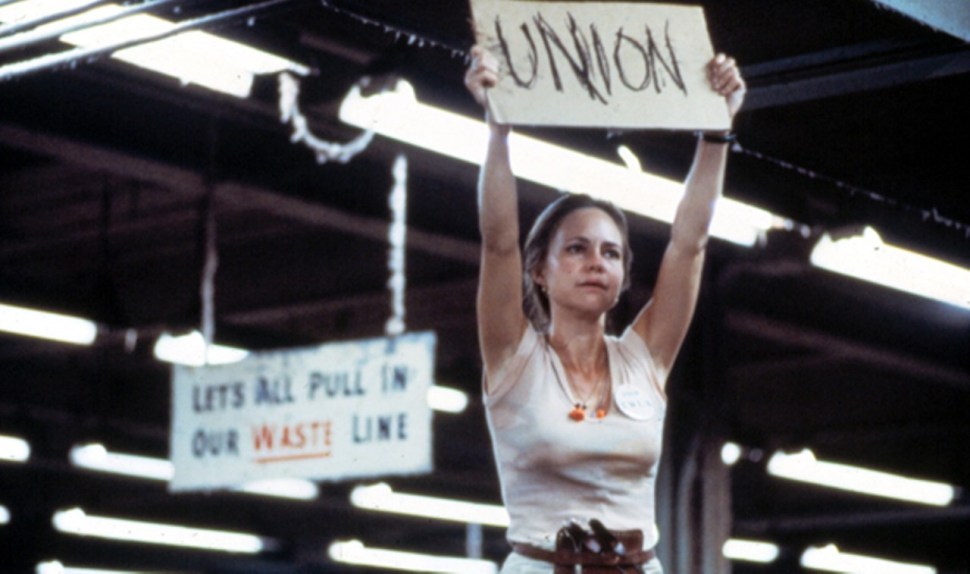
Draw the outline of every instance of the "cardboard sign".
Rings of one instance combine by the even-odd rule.
[[[178,366],[173,369],[172,398],[171,459],[176,470],[170,491],[206,490],[238,486],[253,480],[273,478],[299,478],[333,480],[357,477],[423,473],[432,471],[432,419],[426,396],[433,380],[435,333],[412,333],[393,339],[378,339],[331,344],[315,348],[253,354],[241,363],[197,368]]]
[[[701,7],[612,2],[555,2],[512,0],[471,0],[477,42],[490,51],[499,62],[500,84],[488,92],[490,114],[500,123],[563,126],[588,126],[622,128],[728,129],[731,125],[725,100],[710,87],[705,68],[714,56]]]

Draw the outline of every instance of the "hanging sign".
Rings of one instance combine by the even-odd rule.
[[[622,128],[727,129],[731,126],[726,101],[711,88],[705,68],[714,55],[701,7],[621,2],[557,2],[514,0],[471,0],[477,42],[490,51],[499,62],[499,84],[488,92],[489,113],[500,123],[565,126],[589,126]]]
[[[175,473],[169,489],[173,491],[206,490],[238,486],[257,479],[296,478],[335,480],[358,477],[425,473],[432,471],[432,419],[426,396],[432,383],[436,338],[433,332],[404,334],[400,337],[328,344],[321,347],[254,354],[237,364],[200,367],[177,366],[173,369],[170,450]]]

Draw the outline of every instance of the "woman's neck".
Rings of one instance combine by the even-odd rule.
[[[606,367],[606,351],[604,338],[605,330],[602,322],[591,323],[585,322],[553,322],[548,333],[549,343],[556,352],[564,368],[579,375],[583,378],[594,378],[603,375]]]

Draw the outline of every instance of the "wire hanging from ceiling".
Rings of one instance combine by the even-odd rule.
[[[446,50],[453,58],[469,59],[467,47],[458,46],[451,42],[438,38],[433,38],[426,34],[398,25],[380,21],[355,11],[337,6],[330,0],[320,0],[322,6],[336,13],[350,17],[364,24],[380,28],[386,33],[395,35],[395,39],[407,38],[408,45],[415,45],[420,48],[428,46]]]
[[[205,179],[205,193],[200,204],[200,248],[202,264],[199,290],[200,302],[200,325],[204,343],[205,355],[205,362],[209,363],[209,350],[214,343],[215,331],[215,281],[219,263],[217,240],[217,221],[215,211],[217,162],[219,139],[217,126],[212,121],[208,128],[207,155],[207,167]]]
[[[823,182],[835,188],[847,193],[850,198],[862,198],[871,202],[892,208],[907,213],[914,213],[918,215],[923,223],[930,223],[962,233],[964,239],[970,239],[970,224],[945,216],[935,207],[918,207],[884,195],[798,165],[743,146],[739,142],[735,142],[731,149],[732,151],[775,166],[807,178]]]

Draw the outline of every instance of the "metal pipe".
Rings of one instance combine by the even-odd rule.
[[[183,22],[164,32],[88,48],[80,48],[15,63],[0,67],[0,82],[8,81],[34,73],[75,63],[80,60],[92,61],[101,56],[126,48],[171,37],[187,31],[225,23],[250,16],[292,1],[293,0],[270,0],[236,9],[229,10]]]
[[[72,16],[86,11],[100,4],[106,3],[106,0],[93,0],[86,3],[74,6],[58,11],[54,11],[25,20],[0,26],[0,37],[12,35],[41,25],[49,22],[58,20]]]
[[[152,9],[160,8],[184,0],[149,0],[140,4],[126,8],[116,13],[78,23],[73,23],[36,31],[28,32],[12,37],[0,39],[0,53],[23,48],[39,43],[57,38],[65,34],[88,28],[105,24]]]

